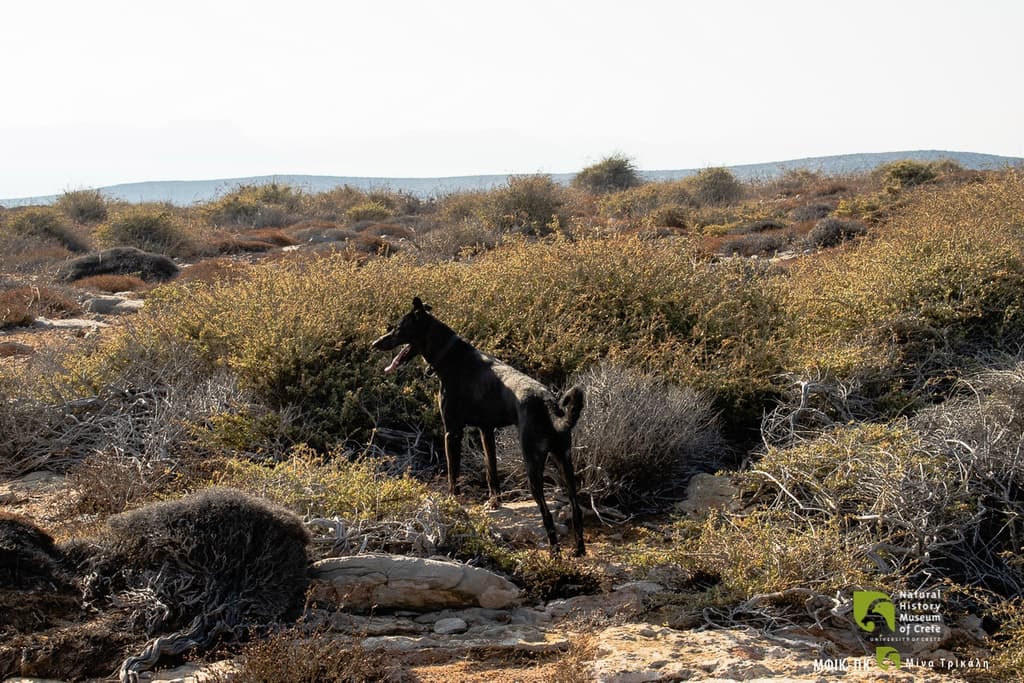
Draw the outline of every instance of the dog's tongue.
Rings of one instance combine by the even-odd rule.
[[[392,361],[385,369],[385,373],[389,373],[394,371],[398,368],[405,358],[409,351],[410,346],[405,344]]]

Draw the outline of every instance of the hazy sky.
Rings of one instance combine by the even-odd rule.
[[[443,176],[486,173],[575,171],[613,152],[627,153],[643,170],[687,168],[857,152],[940,149],[1024,156],[1024,38],[1024,1],[804,1],[546,2],[258,1],[5,1],[0,17],[0,197],[37,195],[122,182],[290,174],[370,176]]]

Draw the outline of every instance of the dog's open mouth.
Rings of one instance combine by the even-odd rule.
[[[412,347],[408,343],[401,348],[399,352],[385,369],[385,373],[389,373],[395,371],[398,367],[404,363],[410,354]]]

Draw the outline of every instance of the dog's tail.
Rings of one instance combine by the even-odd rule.
[[[579,386],[574,386],[563,393],[558,403],[559,410],[560,414],[556,416],[555,425],[558,430],[563,432],[567,432],[571,431],[578,421],[584,406],[584,394],[583,389]]]

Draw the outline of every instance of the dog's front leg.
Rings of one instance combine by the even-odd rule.
[[[497,471],[495,434],[494,429],[488,428],[480,428],[479,431],[484,455],[486,476],[489,492],[489,498],[488,502],[489,506],[496,509],[500,506],[500,484]]]
[[[445,453],[448,472],[449,488],[451,495],[457,495],[459,492],[458,480],[461,466],[461,448],[464,428],[461,424],[457,426],[445,424]]]

